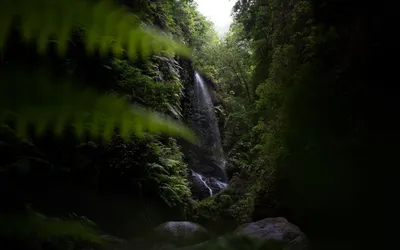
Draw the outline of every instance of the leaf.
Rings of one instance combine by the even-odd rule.
[[[41,133],[47,128],[60,135],[67,127],[72,126],[78,136],[82,136],[85,130],[92,137],[100,136],[109,140],[115,129],[119,128],[123,138],[128,140],[133,133],[140,135],[145,132],[162,133],[182,137],[192,142],[194,141],[194,134],[186,127],[163,115],[132,105],[125,99],[113,95],[99,94],[93,90],[77,88],[68,81],[56,84],[57,80],[40,76],[45,75],[50,76],[45,70],[41,74],[29,72],[7,70],[0,72],[0,112],[1,122],[11,119],[16,122],[18,135],[26,136],[29,124],[33,126],[35,130]],[[15,99],[16,93],[20,93],[19,100]]]
[[[173,51],[184,56],[190,56],[190,50],[181,43],[173,40],[154,29],[140,27],[140,21],[126,10],[120,7],[108,0],[101,0],[96,3],[88,0],[32,0],[28,1],[20,0],[7,1],[0,1],[0,50],[2,50],[8,38],[8,32],[14,20],[19,20],[21,27],[22,34],[26,41],[36,40],[38,51],[42,53],[46,51],[50,39],[57,39],[56,44],[60,54],[65,53],[68,44],[68,39],[73,29],[82,28],[88,52],[93,52],[98,49],[101,54],[106,54],[111,51],[117,56],[121,55],[124,49],[130,58],[134,58],[139,51],[143,56],[147,56],[151,53],[160,53],[162,48]]]
[[[60,240],[64,238],[84,241],[90,243],[102,243],[102,240],[98,234],[94,230],[77,220],[64,220],[57,218],[50,218],[38,213],[36,213],[28,209],[27,213],[23,214],[0,214],[0,232],[2,236],[13,238],[16,237],[24,241],[28,241],[32,239],[32,236],[35,236],[35,240],[42,242],[51,239],[55,240],[58,239]]]

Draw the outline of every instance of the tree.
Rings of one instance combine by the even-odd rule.
[[[357,213],[370,206],[362,197],[368,197],[368,183],[381,159],[387,159],[385,152],[394,146],[375,131],[388,131],[383,128],[391,124],[378,121],[371,112],[377,108],[383,113],[392,110],[393,104],[382,96],[390,94],[391,88],[380,78],[387,73],[378,64],[383,61],[385,41],[378,41],[388,12],[383,6],[341,1],[238,0],[233,11],[235,23],[232,27],[233,37],[238,39],[235,46],[229,46],[235,54],[240,54],[240,44],[244,43],[250,52],[243,71],[236,70],[229,73],[214,74],[217,82],[228,87],[225,91],[235,96],[225,100],[237,107],[226,111],[228,117],[238,116],[240,121],[246,120],[247,126],[240,127],[233,135],[225,139],[228,152],[237,152],[237,144],[242,145],[231,162],[238,162],[240,167],[234,167],[239,180],[235,179],[235,183],[248,181],[249,185],[245,190],[246,196],[232,200],[225,208],[230,212],[235,211],[239,213],[236,217],[247,218],[252,214],[253,220],[280,214],[297,223],[324,247],[339,244],[321,234],[321,228],[333,233],[340,227],[340,222],[345,218],[352,220],[352,229],[341,231],[343,242],[355,241],[351,232],[363,229],[362,217]],[[230,92],[234,86],[244,85],[242,78],[236,75],[247,75],[246,81],[253,96],[248,97],[245,91]],[[217,57],[227,59],[225,65],[240,64],[243,56],[230,56],[225,52]],[[216,68],[225,64],[211,58],[208,62]],[[235,25],[242,26],[243,32],[234,29]],[[232,136],[237,143],[226,143]],[[377,149],[375,145],[385,145],[385,149]],[[243,98],[249,99],[248,105],[244,105]],[[238,80],[232,81],[232,76],[236,76]],[[224,131],[232,133],[232,128]],[[363,159],[361,155],[371,155]],[[350,243],[345,248],[351,248]]]

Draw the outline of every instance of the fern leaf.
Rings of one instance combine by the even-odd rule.
[[[0,50],[3,49],[5,43],[8,37],[8,33],[14,21],[18,20],[20,25],[21,31],[26,41],[36,40],[37,46],[39,52],[45,52],[50,39],[56,39],[58,50],[61,54],[65,52],[68,44],[68,39],[73,29],[82,27],[88,51],[91,52],[98,50],[105,55],[110,51],[114,52],[117,56],[122,54],[125,48],[127,54],[132,58],[139,52],[144,56],[154,53],[159,53],[163,47],[166,50],[171,50],[186,56],[190,56],[190,51],[183,44],[173,40],[160,32],[146,28],[141,27],[138,19],[127,11],[108,0],[101,0],[95,3],[88,0],[32,0],[28,1],[20,0],[8,0],[0,2]]]
[[[34,73],[13,71],[10,70],[6,72],[1,72],[0,99],[0,122],[4,122],[8,119],[15,120],[18,134],[25,136],[29,125],[32,125],[39,134],[48,129],[60,135],[66,127],[72,125],[77,135],[82,136],[85,131],[94,137],[101,136],[106,139],[110,139],[116,128],[120,129],[121,136],[125,139],[129,139],[132,134],[141,135],[146,132],[157,133],[164,133],[174,136],[180,136],[190,141],[194,141],[194,135],[189,129],[167,117],[130,104],[126,99],[111,95],[99,94],[90,89],[82,90],[81,87],[77,88],[69,82],[54,84],[55,80],[49,78],[49,72],[39,71]]]
[[[23,214],[0,214],[0,234],[6,237],[22,239],[24,241],[28,241],[32,239],[32,236],[35,236],[35,240],[42,242],[50,240],[59,240],[66,239],[75,241],[79,240],[89,243],[94,243],[98,244],[103,242],[100,236],[92,228],[77,220],[62,220],[58,218],[51,218],[35,212],[28,209],[27,213]]]

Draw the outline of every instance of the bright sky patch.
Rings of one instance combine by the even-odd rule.
[[[210,20],[214,22],[215,28],[219,35],[222,36],[227,32],[232,21],[231,12],[232,8],[236,1],[234,0],[196,0],[198,6],[198,10],[205,16]]]

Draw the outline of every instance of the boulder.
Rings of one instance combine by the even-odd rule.
[[[308,240],[305,234],[301,231],[299,227],[289,222],[283,217],[279,217],[275,218],[268,218],[258,221],[241,225],[236,229],[235,233],[242,234],[254,237],[265,239],[276,240],[281,241],[285,243],[285,250],[303,250],[308,249],[309,245]]]
[[[199,243],[209,239],[209,235],[207,230],[199,224],[191,222],[185,221],[172,221],[161,224],[154,229],[155,235],[158,241],[170,243],[179,246],[190,245]]]

